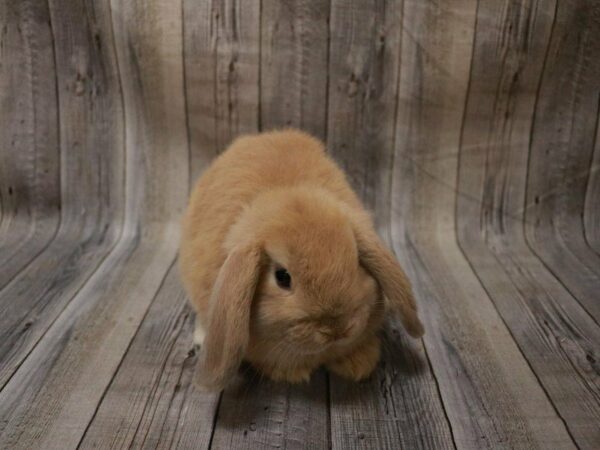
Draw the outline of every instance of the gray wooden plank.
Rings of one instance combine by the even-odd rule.
[[[57,230],[60,199],[58,127],[55,64],[47,3],[27,0],[20,2],[3,2],[0,8],[0,58],[3,62],[0,66],[0,122],[2,126],[0,138],[0,289],[4,286],[44,249]]]
[[[436,381],[430,371],[426,354],[422,344],[410,342],[395,325],[389,324],[383,340],[382,363],[371,378],[361,383],[350,382],[334,376],[330,380],[331,408],[332,448],[346,449],[351,448],[405,448],[410,449],[427,448],[431,449],[454,448],[451,431],[441,403]]]
[[[330,1],[317,0],[264,0],[261,5],[261,73],[260,102],[261,126],[263,130],[291,126],[304,130],[324,140],[326,132],[329,16]]]
[[[534,125],[532,129],[527,188],[525,219],[526,237],[533,250],[550,270],[598,323],[600,323],[600,304],[598,297],[600,282],[600,255],[590,248],[585,238],[584,221],[585,197],[597,131],[597,120],[600,92],[600,33],[592,31],[600,29],[600,3],[572,0],[558,4],[557,15],[548,49],[548,55],[536,105]],[[560,89],[561,96],[554,95]]]
[[[412,277],[426,331],[424,342],[458,448],[574,448],[573,442],[488,296],[463,255],[456,242],[456,196],[462,200],[462,193],[457,193],[457,159],[464,108],[469,83],[474,81],[470,69],[473,45],[478,46],[474,31],[487,17],[477,13],[477,2],[461,1],[448,6],[437,3],[404,2],[404,34],[410,36],[402,40],[402,62],[400,78],[396,152],[392,194],[394,221],[392,232],[394,247]]]
[[[321,371],[314,374],[310,383],[295,385],[276,383],[266,379],[261,379],[261,375],[248,368],[241,384],[230,388],[224,391],[219,408],[212,444],[212,448],[258,449],[277,448],[302,449],[319,449],[328,447],[329,437],[326,379],[325,373]]]
[[[228,0],[216,2],[199,2],[192,0],[183,0],[185,85],[187,112],[191,151],[190,168],[192,182],[206,166],[210,160],[223,151],[230,142],[240,134],[254,132],[258,129],[260,52],[260,2],[235,0]]]
[[[548,131],[545,135],[553,142],[535,143],[536,128],[555,128],[557,120],[542,109],[549,103],[554,103],[555,91],[544,86],[553,78],[543,73],[544,67],[561,78],[561,70],[557,70],[553,59],[561,56],[552,42],[573,25],[558,8],[556,18],[544,13],[554,5],[550,4],[536,10],[512,3],[505,13],[496,2],[482,2],[479,6],[478,25],[462,144],[466,151],[460,155],[460,190],[469,196],[459,196],[457,205],[459,241],[470,262],[537,377],[578,445],[584,449],[598,446],[597,422],[599,413],[597,368],[586,356],[597,354],[600,340],[598,325],[563,287],[529,249],[523,231],[529,227],[535,228],[550,217],[541,218],[535,201],[525,202],[529,195],[541,195],[540,189],[545,189],[546,199],[553,197],[557,184],[562,196],[568,196],[568,188],[560,187],[555,176],[551,186],[544,184],[541,178],[552,178],[553,167],[539,165],[546,152],[554,151],[554,157],[545,159],[546,164],[559,164],[568,148],[557,142]],[[544,234],[544,249],[561,248],[553,241],[561,233]],[[541,250],[540,236],[531,230],[530,236],[535,249]],[[491,52],[499,42],[506,46],[505,52]],[[517,94],[537,91],[538,97]],[[578,208],[572,191],[573,213]],[[558,270],[567,278],[570,271]],[[485,98],[480,92],[494,93]],[[533,133],[529,156],[531,128]],[[578,235],[583,242],[581,227]],[[582,184],[571,179],[568,183]],[[552,252],[544,250],[546,257]]]
[[[172,265],[163,284],[130,345],[87,430],[78,448],[208,448],[218,401],[218,394],[207,394],[196,389],[192,382],[196,359],[192,344],[193,324],[193,315],[180,284],[177,268]]]

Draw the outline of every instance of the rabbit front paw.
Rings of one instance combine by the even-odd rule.
[[[311,376],[312,370],[311,368],[301,367],[291,367],[279,368],[280,367],[265,371],[263,370],[268,377],[275,381],[287,382],[289,383],[296,384],[305,382],[309,382]]]
[[[381,352],[380,347],[380,340],[376,335],[367,340],[347,355],[326,364],[327,369],[342,377],[356,381],[360,381],[369,377],[376,367],[379,361]]]

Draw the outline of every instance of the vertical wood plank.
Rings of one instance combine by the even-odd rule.
[[[320,138],[325,139],[326,125],[329,18],[330,1],[316,0],[263,0],[261,11],[261,81],[260,98],[261,126],[263,130],[291,126],[304,130]]]
[[[372,209],[377,224],[382,231],[389,222],[389,179],[388,174],[393,155],[394,123],[400,51],[401,2],[385,0],[356,1],[350,0],[331,0],[331,27],[329,69],[328,132],[327,142],[329,151],[346,172],[352,185],[367,206]]]
[[[475,75],[471,68],[473,50],[477,51],[478,42],[474,30],[486,24],[485,2],[463,1],[448,4],[407,1],[404,8],[404,33],[400,81],[393,197],[395,225],[392,236],[400,257],[413,279],[426,330],[424,341],[458,448],[528,448],[532,447],[573,448],[572,441],[486,293],[457,245],[454,207],[457,196],[463,198],[457,188],[457,156],[466,97]]]
[[[195,180],[208,163],[223,150],[238,135],[257,131],[259,123],[260,17],[260,2],[235,0],[198,2],[193,0],[183,0],[184,54],[187,112],[191,151],[191,181]]]

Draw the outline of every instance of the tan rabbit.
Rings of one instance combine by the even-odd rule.
[[[238,138],[205,172],[195,187],[184,219],[180,255],[180,267],[185,287],[197,313],[195,342],[202,347],[196,379],[199,385],[210,390],[223,388],[245,360],[272,379],[293,382],[308,380],[313,370],[322,365],[341,376],[356,380],[368,377],[377,365],[380,355],[380,343],[377,333],[387,310],[397,313],[410,336],[420,337],[423,333],[408,280],[393,256],[376,235],[370,218],[346,180],[344,174],[325,153],[323,146],[317,139],[298,131],[285,130]]]

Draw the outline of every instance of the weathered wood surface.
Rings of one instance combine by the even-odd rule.
[[[10,96],[4,95],[0,104],[0,122],[2,129],[0,136],[0,233],[0,289],[4,286],[46,247],[56,233],[59,221],[60,177],[59,173],[58,100],[56,90],[56,72],[48,4],[32,1],[4,2],[0,6],[0,27],[2,31],[0,52],[0,92],[11,92]],[[8,55],[12,56],[10,64],[5,63]]]
[[[597,77],[600,70],[600,33],[591,33],[587,30],[600,29],[600,2],[571,1],[559,3],[556,13],[555,23],[548,47],[544,71],[541,76],[530,145],[525,218],[526,236],[532,249],[547,267],[596,321],[600,324],[600,304],[598,292],[600,281],[600,255],[589,246],[585,238],[584,221],[586,189],[590,179],[590,168],[597,132],[597,121],[589,114],[600,113],[600,84]],[[593,209],[600,209],[600,202],[588,205]],[[560,89],[561,96],[551,95]]]
[[[196,179],[199,172],[238,135],[256,132],[259,127],[259,99],[261,3],[254,1],[231,0],[198,2],[194,0],[183,0],[185,91],[188,131],[190,142],[190,167],[192,178]]]
[[[122,153],[123,139],[122,114],[119,102],[119,87],[114,54],[101,51],[102,41],[109,47],[112,40],[109,16],[101,3],[76,4],[72,8],[58,2],[49,2],[49,13],[42,25],[53,24],[64,16],[80,17],[88,10],[89,21],[72,20],[53,27],[50,45],[57,63],[56,84],[52,89],[53,95],[60,98],[58,111],[39,111],[36,116],[54,115],[60,145],[55,149],[60,165],[60,213],[56,218],[60,225],[42,251],[21,270],[1,291],[0,302],[2,338],[0,342],[0,387],[4,385],[38,341],[115,245],[122,224],[123,192]],[[51,190],[34,184],[40,197],[37,202],[50,204],[58,201]],[[17,161],[9,160],[6,169],[21,168],[19,152],[3,153],[4,157],[16,157]],[[31,165],[45,171],[42,156],[41,161],[30,161]],[[47,96],[48,92],[35,90],[36,95]],[[49,225],[48,217],[42,216],[42,224]],[[24,246],[29,247],[37,244],[34,240]]]
[[[580,39],[573,35],[573,23],[599,19],[584,5],[558,5],[551,16],[542,12],[555,5],[549,1],[547,8],[514,10],[508,13],[509,23],[507,27],[481,20],[472,72],[473,76],[463,127],[463,137],[460,157],[459,190],[467,195],[458,197],[459,242],[473,268],[560,416],[579,445],[588,448],[597,447],[600,406],[597,401],[600,387],[595,356],[600,350],[600,329],[597,321],[600,259],[585,243],[582,225],[583,203],[593,137],[594,121],[582,120],[572,98],[582,82],[591,84],[587,88],[597,99],[599,86],[593,86],[585,72],[579,80],[569,73],[583,63],[576,59],[589,57],[589,53],[598,50],[598,38]],[[503,61],[488,60],[493,48],[499,45],[505,46]],[[510,30],[531,26],[531,35],[511,34]],[[497,5],[480,3],[480,10]],[[571,145],[580,150],[568,156]],[[594,69],[592,65],[580,69],[584,72]],[[562,96],[552,95],[560,86]],[[499,20],[496,14],[489,16],[490,21]],[[595,110],[595,100],[587,105]],[[563,82],[568,79],[572,90]],[[491,93],[486,98],[479,92]]]
[[[261,59],[260,120],[263,129],[287,127],[291,126],[305,130],[322,139],[326,138],[327,120],[328,66],[329,58],[329,18],[330,2],[310,0],[263,0],[261,4]]]
[[[193,313],[186,303],[185,295],[179,283],[177,269],[173,266],[169,271],[157,295],[126,353],[81,443],[82,448],[129,447],[171,448],[180,446],[198,448],[208,448],[212,429],[212,424],[219,395],[202,393],[193,387],[192,378],[196,357],[190,346],[190,339],[193,328]]]
[[[600,104],[600,4],[582,0],[470,0],[431,2],[412,0],[314,0],[197,2],[190,0],[11,1],[0,2],[0,448],[561,448],[600,449]],[[242,383],[218,395],[199,392],[191,384],[195,354],[192,348],[193,317],[177,277],[176,258],[179,219],[190,185],[214,157],[239,134],[289,125],[299,127],[327,140],[328,148],[374,215],[379,232],[396,253],[411,277],[427,331],[423,341],[409,341],[393,323],[386,332],[382,363],[370,380],[354,385],[320,370],[306,386],[290,386],[269,382],[248,368]]]
[[[460,448],[531,448],[569,448],[574,445],[563,424],[485,291],[458,246],[456,240],[456,197],[463,199],[462,191],[457,191],[457,174],[461,175],[457,157],[461,146],[461,132],[469,93],[472,88],[477,52],[477,31],[485,27],[492,14],[483,8],[484,4],[464,1],[448,12],[430,3],[411,2],[405,5],[405,31],[413,37],[403,41],[403,62],[400,77],[396,167],[392,192],[397,198],[398,212],[393,217],[397,223],[401,217],[411,217],[404,233],[393,233],[394,243],[404,262],[411,270],[421,302],[427,332],[424,341],[453,432],[456,445]]]

